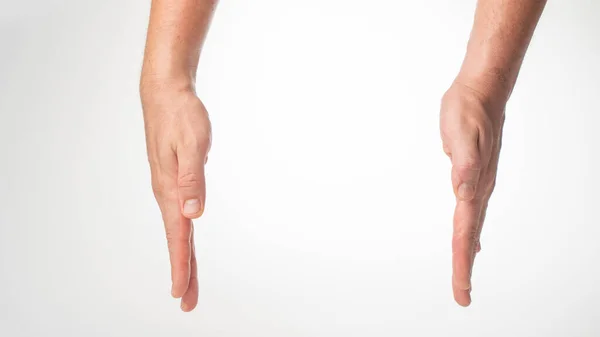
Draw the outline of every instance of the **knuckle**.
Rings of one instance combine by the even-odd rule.
[[[171,247],[171,244],[175,241],[175,237],[173,231],[168,228],[165,231],[166,238],[168,243],[169,243],[169,247]]]
[[[181,176],[178,180],[178,186],[181,188],[190,188],[198,186],[201,182],[201,179],[199,174],[193,173],[186,173]]]
[[[166,228],[165,233],[166,238],[167,242],[167,247],[171,255],[174,254],[175,248],[177,244],[177,238],[173,230]]]
[[[479,162],[473,161],[465,162],[454,166],[456,173],[456,177],[459,181],[462,180],[478,180],[481,170],[481,166]]]
[[[482,170],[482,161],[480,155],[476,149],[469,149],[465,151],[464,149],[460,149],[456,151],[455,161],[453,161],[453,165],[456,169],[461,170]]]
[[[481,164],[479,160],[474,158],[472,159],[468,159],[463,161],[459,164],[456,165],[456,167],[459,172],[463,172],[468,173],[474,171],[480,171],[481,169]]]
[[[179,231],[176,231],[166,226],[165,233],[169,249],[171,249],[175,248],[175,247],[185,243],[185,239],[182,235],[177,233]]]
[[[200,149],[204,149],[210,146],[211,142],[211,134],[210,130],[206,130],[202,129],[200,130],[194,129],[196,130],[190,130],[187,132],[183,132],[181,136],[180,143],[183,148],[196,150]]]

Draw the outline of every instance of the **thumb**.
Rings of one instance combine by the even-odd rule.
[[[478,144],[478,133],[468,135],[464,134],[453,141],[452,148],[452,181],[455,195],[459,199],[465,201],[469,201],[475,198],[478,184],[482,168],[482,162]]]
[[[206,161],[206,152],[199,149],[181,148],[177,152],[178,160],[178,191],[182,214],[187,218],[192,219],[200,217],[204,210],[206,194],[205,177],[204,165]]]

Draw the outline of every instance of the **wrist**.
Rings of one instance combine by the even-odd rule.
[[[455,81],[463,84],[477,91],[491,103],[498,104],[506,104],[514,88],[523,58],[521,53],[508,52],[498,46],[483,42],[479,43],[473,42],[482,40],[472,37],[467,48],[467,52],[459,73]]]
[[[197,67],[183,60],[175,55],[163,52],[155,51],[147,51],[144,59],[140,81],[140,92],[142,95],[147,92],[153,92],[166,90],[169,91],[195,91],[196,71]]]
[[[195,80],[192,76],[180,75],[161,75],[144,70],[142,71],[139,86],[140,95],[143,101],[147,100],[153,97],[158,97],[168,95],[186,93],[191,93],[195,94]]]
[[[483,68],[477,69],[463,65],[463,67],[454,81],[457,84],[468,88],[474,92],[484,104],[494,109],[503,109],[511,95],[513,85],[508,73],[502,69],[492,67],[488,68]]]

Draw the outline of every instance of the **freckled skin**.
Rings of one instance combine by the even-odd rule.
[[[204,170],[211,144],[211,127],[207,111],[195,92],[196,73],[202,47],[218,0],[153,0],[151,10],[140,87],[140,93],[144,114],[148,157],[151,169],[153,190],[163,217],[171,262],[172,296],[181,299],[181,310],[190,311],[196,307],[198,299],[197,269],[195,256],[192,220],[203,214],[206,193],[204,177]],[[452,184],[456,197],[452,243],[453,270],[452,285],[454,296],[458,304],[466,306],[471,303],[471,273],[475,255],[481,248],[479,241],[488,203],[495,185],[504,121],[505,107],[514,86],[529,43],[546,2],[542,0],[479,0],[465,57],[458,75],[442,98],[440,128],[444,151],[452,161]]]

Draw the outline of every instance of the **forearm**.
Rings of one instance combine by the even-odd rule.
[[[151,10],[140,87],[142,94],[149,89],[167,85],[172,89],[179,90],[194,89],[196,75],[201,49],[209,27],[212,16],[218,0],[153,0]]]
[[[536,26],[546,3],[546,0],[479,0],[478,3],[473,27],[469,41],[465,58],[460,72],[456,80],[500,102],[506,102],[509,98],[516,81],[522,62]]]

